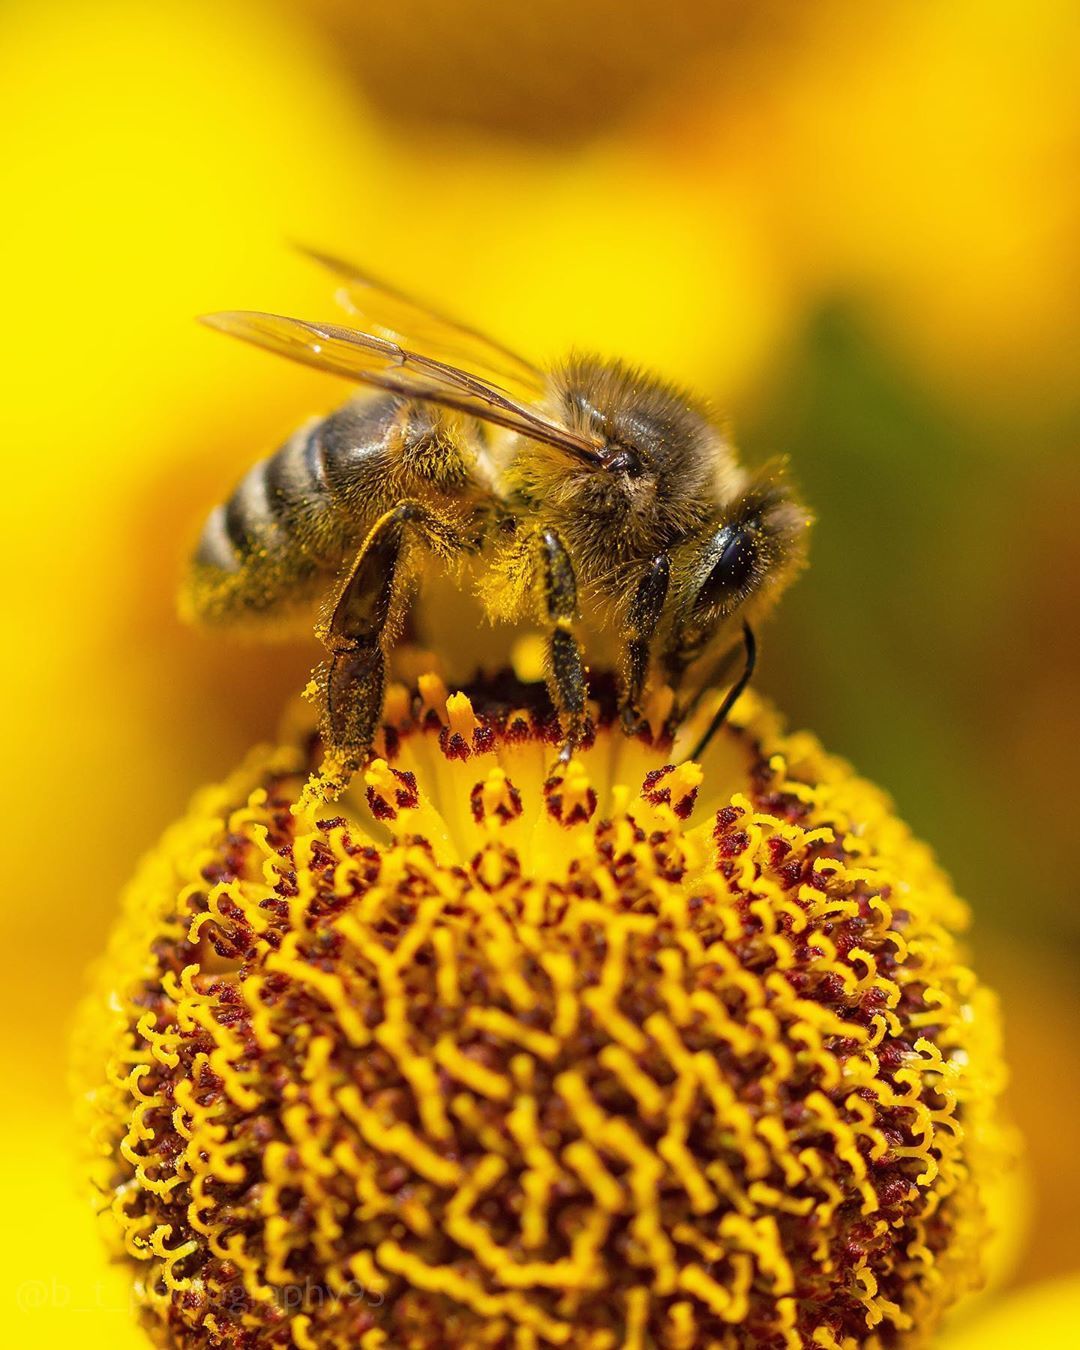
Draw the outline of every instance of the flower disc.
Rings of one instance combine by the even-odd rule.
[[[132,1270],[145,1324],[159,1343],[178,1346],[417,1347],[886,1346],[924,1342],[945,1308],[976,1281],[988,1227],[980,1194],[1005,1154],[994,1106],[1001,1076],[995,1007],[957,951],[967,911],[883,797],[805,735],[786,737],[758,699],[746,696],[700,765],[679,762],[679,747],[618,732],[610,683],[599,680],[587,745],[564,771],[551,772],[558,732],[541,689],[502,679],[452,695],[432,676],[414,693],[392,689],[377,758],[340,803],[311,810],[299,800],[313,760],[310,738],[258,753],[226,783],[203,793],[142,867],[81,1022],[81,1066],[107,1226]]]

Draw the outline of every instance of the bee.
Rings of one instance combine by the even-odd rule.
[[[368,387],[330,415],[302,427],[274,453],[258,462],[205,522],[181,597],[186,616],[203,624],[270,628],[297,618],[313,626],[327,653],[314,678],[328,792],[339,791],[369,758],[382,713],[389,652],[402,631],[414,586],[435,568],[455,573],[468,558],[482,608],[493,622],[537,621],[545,634],[547,685],[561,725],[560,762],[568,761],[586,730],[587,671],[578,619],[586,612],[617,642],[621,726],[628,736],[644,730],[643,701],[655,680],[682,691],[688,671],[716,670],[745,650],[742,671],[691,754],[698,758],[752,674],[756,650],[754,628],[804,563],[810,515],[794,494],[780,461],[753,473],[740,463],[716,419],[690,394],[623,362],[576,354],[545,371],[475,330],[430,310],[346,263],[314,253],[339,279],[338,299],[355,319],[355,328],[251,311],[205,315],[211,326],[292,359]]]

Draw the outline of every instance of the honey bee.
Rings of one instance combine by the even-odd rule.
[[[403,627],[409,598],[431,561],[452,573],[470,558],[480,603],[492,621],[538,621],[545,633],[547,685],[563,731],[559,759],[565,763],[582,739],[586,723],[587,669],[578,623],[583,610],[595,616],[618,643],[621,726],[629,736],[643,729],[643,698],[654,680],[682,690],[687,671],[730,662],[744,646],[743,669],[691,754],[699,756],[752,674],[756,648],[753,630],[803,564],[810,516],[794,495],[781,462],[752,473],[741,465],[715,419],[690,394],[622,362],[575,354],[546,372],[474,330],[426,308],[346,263],[314,253],[339,279],[338,298],[358,324],[353,328],[250,311],[207,315],[203,322],[269,350],[370,387],[330,415],[300,428],[278,451],[258,462],[204,524],[181,604],[188,617],[204,624],[272,626],[297,616],[313,626],[328,655],[315,674],[327,791],[338,792],[369,757],[381,717],[389,652]]]

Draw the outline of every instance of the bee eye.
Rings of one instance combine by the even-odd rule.
[[[758,551],[754,532],[741,526],[726,525],[717,532],[709,551],[716,559],[699,594],[699,603],[723,605],[744,590],[753,578]]]
[[[633,478],[639,477],[643,471],[643,466],[639,457],[632,449],[622,448],[612,458],[607,461],[606,467],[611,471],[622,472]]]

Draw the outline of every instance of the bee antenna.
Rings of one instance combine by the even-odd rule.
[[[707,728],[688,757],[692,760],[699,760],[718,730],[722,727],[735,703],[749,684],[755,669],[757,657],[757,645],[755,636],[748,623],[744,621],[742,627],[745,656],[744,666],[737,680],[731,687]]]

